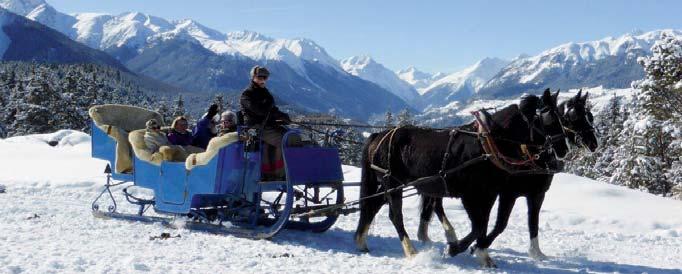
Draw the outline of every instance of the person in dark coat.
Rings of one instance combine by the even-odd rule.
[[[177,116],[173,121],[171,125],[171,129],[167,136],[169,141],[172,145],[187,146],[192,144],[193,139],[192,134],[188,129],[188,123],[187,119],[183,116]]]
[[[215,117],[219,110],[217,104],[212,104],[209,108],[206,114],[199,120],[194,128],[192,137],[193,139],[192,145],[204,149],[206,149],[211,138],[216,137],[217,130],[216,127]]]
[[[262,129],[262,141],[271,146],[263,151],[262,172],[264,180],[283,180],[285,175],[281,149],[282,145],[282,138],[286,130],[282,125],[291,123],[290,117],[278,109],[274,102],[274,98],[266,87],[266,82],[270,75],[269,71],[264,67],[256,66],[250,72],[251,82],[248,88],[243,91],[240,100],[241,110],[244,117],[244,122],[246,126]]]

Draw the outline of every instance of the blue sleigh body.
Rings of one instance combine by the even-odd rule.
[[[284,135],[282,150],[286,173],[286,181],[261,181],[261,149],[246,149],[246,142],[238,141],[221,148],[216,156],[206,164],[187,170],[184,162],[170,162],[164,161],[157,165],[141,160],[131,152],[133,163],[133,171],[129,173],[111,172],[104,189],[93,203],[93,213],[97,217],[149,222],[159,222],[172,226],[178,216],[187,217],[188,221],[183,227],[254,238],[270,238],[283,228],[289,228],[321,232],[331,227],[338,217],[337,210],[323,210],[337,208],[343,203],[343,175],[338,150],[334,148],[320,147],[316,145],[287,146],[288,139],[299,134],[296,130],[290,130]],[[154,199],[141,199],[128,194],[127,187],[123,189],[127,201],[140,207],[137,213],[123,213],[118,211],[111,188],[127,182],[136,187],[153,190]],[[99,128],[92,125],[92,157],[107,161],[112,167],[116,160],[116,141]],[[100,199],[107,192],[113,203],[107,210],[100,210]],[[144,215],[149,207],[153,207],[158,216]]]

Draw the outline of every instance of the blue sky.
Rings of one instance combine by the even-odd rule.
[[[193,0],[46,0],[55,8],[66,13],[81,12],[101,12],[115,14],[127,11],[137,11],[170,19],[194,19],[207,26],[223,32],[248,29],[278,38],[307,37],[322,45],[333,57],[340,59],[354,55],[367,54],[388,67],[395,70],[413,65],[422,70],[451,72],[468,66],[485,57],[512,58],[522,53],[533,54],[566,42],[595,40],[610,36],[617,36],[637,30],[646,31],[665,28],[682,29],[682,1],[617,1],[613,0],[531,1],[374,1],[349,0],[337,1],[310,0],[290,1],[264,0]]]

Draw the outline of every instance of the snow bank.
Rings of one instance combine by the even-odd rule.
[[[0,164],[3,172],[0,172],[0,181],[9,187],[18,186],[26,187],[66,185],[82,185],[86,182],[93,186],[101,178],[105,162],[91,158],[90,136],[82,132],[70,130],[61,130],[54,133],[12,137],[0,141],[0,149],[3,157],[0,157]],[[49,145],[48,141],[56,143],[54,147]]]
[[[36,144],[45,144],[58,147],[65,146],[90,145],[90,136],[82,132],[73,130],[60,130],[54,133],[42,134],[36,134],[23,136],[11,137],[0,141],[0,142],[13,143]]]

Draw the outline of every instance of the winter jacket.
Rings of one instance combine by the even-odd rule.
[[[166,136],[163,132],[151,130],[147,130],[144,135],[144,141],[147,148],[153,152],[158,152],[160,147],[170,145],[170,144]]]
[[[250,86],[243,91],[240,100],[241,110],[244,117],[244,123],[248,126],[259,126],[263,125],[263,121],[268,117],[265,126],[268,127],[276,126],[276,120],[290,121],[289,116],[278,109],[275,105],[274,99],[267,88],[260,87],[252,82]]]
[[[192,145],[193,141],[193,137],[191,132],[187,131],[185,133],[181,133],[173,129],[172,129],[170,133],[168,135],[168,140],[171,144],[183,146]]]
[[[170,143],[174,145],[185,146],[192,145],[193,137],[192,138],[192,133],[190,131],[186,131],[183,133],[180,132],[176,130],[175,131],[176,125],[177,122],[181,120],[187,121],[184,117],[176,117],[178,118],[174,119],[171,125],[171,129],[167,136]]]
[[[213,117],[208,117],[205,114],[197,123],[193,131],[193,136],[192,145],[204,149],[206,149],[211,138],[216,137],[216,133],[213,133],[212,127],[214,127],[212,120]]]

